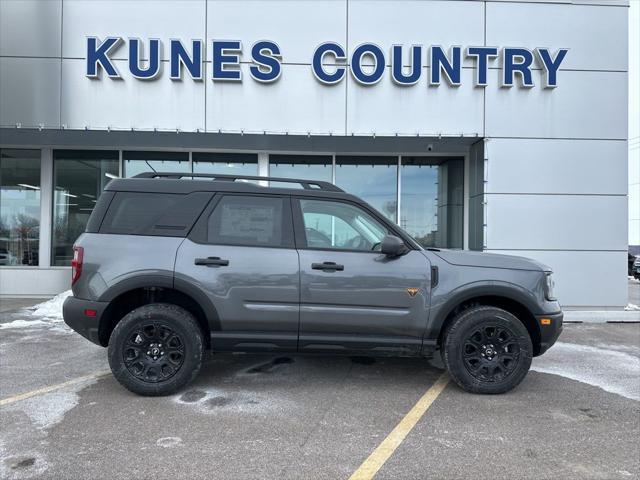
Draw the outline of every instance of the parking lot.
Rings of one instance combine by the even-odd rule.
[[[449,381],[439,395],[429,388],[447,381],[437,360],[279,355],[218,355],[209,357],[195,383],[179,394],[163,398],[140,398],[123,389],[109,374],[105,351],[70,331],[63,323],[24,309],[30,302],[5,304],[0,316],[0,478],[265,478],[348,478],[357,471],[361,478],[399,479],[508,478],[640,478],[640,324],[568,324],[558,344],[544,356],[534,360],[533,369],[517,390],[501,396],[481,396],[464,393]],[[416,405],[427,391],[434,395],[427,409]]]

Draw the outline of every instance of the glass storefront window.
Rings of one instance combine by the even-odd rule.
[[[118,151],[55,150],[53,154],[54,162],[53,234],[52,253],[52,265],[70,265],[73,254],[72,249],[73,244],[79,235],[84,232],[88,219],[98,199],[107,183],[118,174]]]
[[[123,151],[123,175],[126,177],[132,177],[140,173],[147,172],[189,172],[189,156],[188,152],[166,152],[144,151]]]
[[[416,241],[425,247],[462,248],[463,208],[463,160],[456,158],[424,157],[401,157],[401,179],[400,226],[413,236]]]
[[[257,154],[241,153],[213,153],[193,152],[192,156],[193,164],[193,173],[222,174],[233,175],[258,176],[258,158]]]
[[[0,266],[37,266],[39,259],[40,196],[40,150],[2,149],[0,153]]]
[[[273,154],[269,156],[269,174],[271,177],[288,178],[295,178],[305,180],[314,180],[332,182],[332,156],[322,155],[289,155]],[[295,188],[297,184],[291,184],[290,188]]]
[[[375,157],[355,156],[336,156],[335,184],[340,188],[363,199],[392,221],[396,222],[397,202],[397,184],[398,158],[394,156]]]

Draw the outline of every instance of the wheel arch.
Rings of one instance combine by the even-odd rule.
[[[456,315],[469,308],[478,305],[491,306],[503,309],[511,313],[523,323],[530,335],[534,350],[534,356],[540,354],[541,334],[535,315],[537,311],[535,302],[524,292],[519,290],[515,285],[493,285],[479,285],[459,293],[450,298],[439,308],[430,328],[432,342],[439,348],[442,344],[443,338],[447,328],[451,323]]]
[[[103,294],[99,301],[110,302],[100,320],[98,332],[99,341],[102,346],[108,346],[111,333],[119,321],[128,313],[141,306],[152,303],[169,303],[177,305],[188,311],[195,317],[203,335],[206,348],[211,348],[211,331],[219,326],[217,311],[204,292],[198,288],[185,282],[172,282],[169,286],[164,278],[159,280],[157,275],[145,278],[137,278],[133,281],[129,280],[113,286]]]

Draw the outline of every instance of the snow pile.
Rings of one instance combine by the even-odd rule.
[[[624,310],[627,311],[640,311],[640,306],[638,305],[633,304],[629,303],[625,308]]]
[[[608,392],[614,393],[630,399],[640,401],[640,384],[638,380],[640,373],[640,349],[636,347],[625,347],[631,354],[624,352],[617,346],[618,350],[571,343],[558,342],[543,355],[534,359],[531,369],[539,372],[557,375],[587,384],[598,387]]]
[[[62,312],[62,307],[66,298],[72,294],[71,290],[67,290],[42,303],[38,304],[31,308],[31,315],[39,317],[43,317],[59,321],[63,321]]]
[[[49,300],[38,304],[34,306],[9,315],[9,318],[17,318],[11,321],[0,323],[0,330],[5,329],[30,328],[39,327],[52,327],[66,331],[67,329],[63,322],[63,317],[62,308],[64,300],[73,293],[69,290],[55,296]]]

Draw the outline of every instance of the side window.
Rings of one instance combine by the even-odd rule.
[[[387,228],[364,210],[351,204],[332,201],[313,200],[301,199],[300,204],[305,231],[306,243],[309,248],[323,248],[362,251],[378,251],[383,238],[389,233]]]
[[[291,217],[288,205],[289,199],[282,197],[252,196],[227,195],[220,200],[208,219],[207,232],[207,243],[246,246],[281,247],[293,247]]]
[[[183,237],[187,234],[211,197],[211,193],[203,192],[195,192],[187,195],[179,194],[130,192],[117,192],[108,206],[108,210],[100,227],[99,233],[145,235],[152,235]],[[86,228],[97,228],[93,223],[94,216],[99,215],[99,211],[95,210]],[[94,220],[99,223],[99,219]]]

